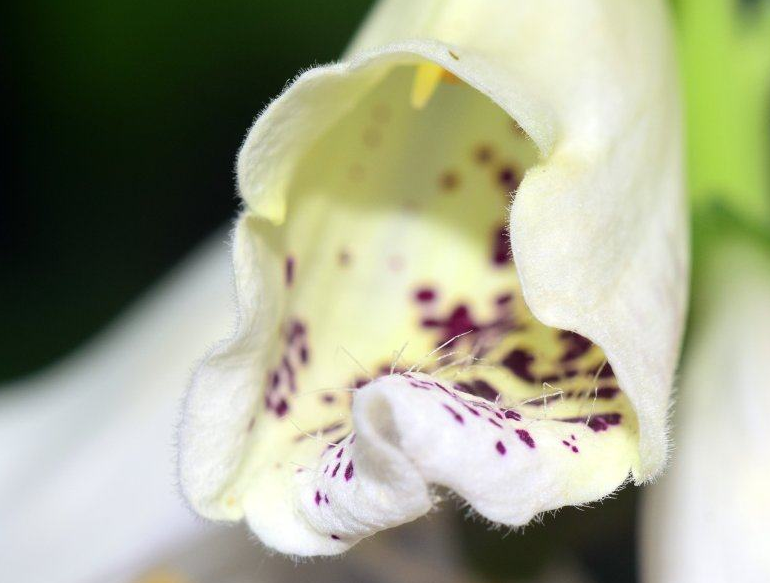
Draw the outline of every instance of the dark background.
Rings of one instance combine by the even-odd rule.
[[[233,0],[194,3],[178,0],[70,0],[63,2],[32,0],[1,7],[3,82],[6,104],[2,109],[4,149],[1,159],[0,238],[1,271],[0,382],[38,369],[76,348],[117,314],[206,235],[233,218],[238,207],[233,172],[235,154],[254,117],[300,69],[337,58],[371,4],[370,0],[336,0],[332,2]],[[462,534],[470,563],[494,579],[532,574],[543,564],[573,551],[598,581],[632,581],[634,577],[634,488],[586,513],[571,509],[528,529],[527,536],[502,536],[480,524],[464,523]]]
[[[232,218],[237,210],[233,170],[236,151],[255,116],[301,68],[338,58],[372,1],[368,0],[337,0],[333,2],[230,0],[207,2],[128,0],[24,0],[2,8],[3,108],[2,200],[0,208],[0,306],[0,381],[38,369],[77,347],[214,229]]]

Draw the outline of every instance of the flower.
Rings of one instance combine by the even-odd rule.
[[[173,484],[173,426],[192,360],[230,327],[230,265],[219,235],[172,273],[156,289],[82,349],[47,371],[0,389],[0,437],[7,446],[0,457],[0,562],[4,579],[38,583],[79,583],[96,580],[130,582],[164,555],[201,537],[201,522],[182,504]]]
[[[238,157],[238,183],[245,207],[234,230],[233,251],[239,318],[236,333],[210,353],[198,369],[186,398],[179,436],[179,481],[189,502],[203,517],[246,521],[267,547],[297,555],[337,554],[379,530],[407,522],[429,511],[440,495],[435,486],[450,488],[489,521],[520,527],[544,511],[599,500],[631,478],[638,484],[657,476],[666,461],[666,415],[683,324],[688,274],[687,233],[683,207],[680,115],[667,14],[663,2],[614,2],[599,0],[411,2],[392,0],[378,4],[342,62],[306,71],[262,113],[249,134]]]
[[[676,421],[676,456],[667,474],[646,492],[643,516],[642,544],[645,580],[663,583],[677,581],[767,581],[770,577],[770,539],[765,535],[770,513],[767,489],[770,469],[766,448],[770,435],[764,415],[770,405],[767,379],[770,374],[770,250],[766,234],[764,242],[722,219],[705,256],[707,265],[698,285],[694,305],[695,322],[683,367]]]

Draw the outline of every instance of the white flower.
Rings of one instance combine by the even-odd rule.
[[[202,534],[201,522],[183,504],[174,485],[173,426],[192,360],[230,328],[230,264],[220,241],[195,254],[156,289],[86,347],[49,370],[0,390],[0,439],[5,445],[0,452],[0,579],[30,583],[129,582],[171,550],[188,543]]]
[[[698,316],[692,329],[687,358],[684,363],[676,417],[676,455],[670,471],[646,492],[642,532],[643,570],[646,581],[657,583],[689,581],[736,581],[761,583],[770,580],[770,537],[766,534],[770,517],[770,457],[767,451],[770,435],[766,414],[770,406],[770,325],[770,252],[744,235],[722,237],[708,251],[705,274],[698,282],[694,313]]]
[[[681,132],[673,50],[664,2],[599,0],[389,1],[378,5],[341,63],[308,70],[265,110],[253,127],[238,158],[238,180],[245,207],[237,225],[233,243],[239,322],[235,335],[217,348],[198,369],[185,403],[180,438],[180,478],[185,495],[198,512],[213,519],[246,520],[266,546],[298,555],[336,554],[379,530],[413,520],[430,509],[439,496],[434,486],[448,487],[489,520],[518,527],[544,511],[601,499],[631,477],[639,484],[656,476],[666,461],[666,415],[685,312],[688,264],[682,191]]]

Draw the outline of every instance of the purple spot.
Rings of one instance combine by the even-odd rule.
[[[450,191],[455,189],[458,185],[460,180],[458,176],[455,172],[445,171],[439,178],[439,185],[442,190],[446,191]]]
[[[605,378],[614,376],[614,372],[612,368],[609,363],[605,363],[604,367],[603,367],[599,373],[599,378]]]
[[[564,440],[562,440],[562,442],[565,446],[570,447],[571,445],[568,441]]]
[[[604,399],[606,400],[614,398],[619,392],[619,388],[615,387],[604,387],[596,390],[595,394],[598,399]]]
[[[489,162],[492,158],[493,154],[492,150],[489,146],[485,145],[481,145],[476,148],[474,153],[474,157],[476,161],[480,164],[485,164]]]
[[[593,345],[591,341],[584,337],[572,331],[561,331],[559,337],[565,340],[567,347],[566,352],[561,356],[561,361],[564,362],[577,358],[585,354]]]
[[[332,472],[331,476],[332,478],[336,477],[341,465],[340,463],[337,463]]]
[[[470,312],[467,306],[459,304],[445,320],[429,319],[425,319],[422,323],[424,327],[431,328],[443,328],[443,338],[439,344],[448,343],[445,347],[450,347],[454,342],[455,337],[476,330],[477,326],[471,317]]]
[[[611,426],[618,425],[621,421],[622,417],[620,413],[605,413],[592,416],[593,417],[574,417],[561,419],[561,421],[572,423],[584,423],[595,432],[599,432],[606,431]]]
[[[353,462],[351,459],[346,467],[344,474],[344,477],[346,481],[350,481],[352,478],[354,473],[354,469]]]
[[[297,338],[305,335],[306,329],[304,325],[299,321],[295,320],[291,322],[287,336],[288,343],[293,343]]]
[[[336,455],[336,458],[339,459],[341,458],[344,452],[344,447],[341,447]]]
[[[515,410],[509,409],[504,411],[504,417],[507,419],[512,419],[516,421],[520,421],[521,419],[521,415],[517,412]]]
[[[270,376],[271,377],[270,384],[271,388],[273,389],[277,388],[280,382],[280,376],[278,372],[279,371],[273,371]]]
[[[321,429],[321,434],[325,435],[331,433],[332,433],[344,427],[346,423],[342,422],[337,422],[333,424],[332,424]]]
[[[510,255],[510,240],[508,230],[504,225],[494,232],[493,241],[493,246],[492,261],[495,266],[502,266],[508,264]]]
[[[288,411],[289,407],[287,402],[285,399],[281,399],[275,407],[274,411],[276,415],[280,418],[284,416]]]
[[[292,393],[295,393],[297,389],[295,375],[294,370],[291,364],[285,355],[282,359],[282,364],[287,373],[288,378],[289,382],[289,388]]]
[[[303,364],[307,364],[309,360],[309,351],[307,347],[308,346],[303,345],[300,349],[300,359]]]
[[[432,302],[436,298],[436,294],[435,290],[425,287],[427,288],[422,288],[416,291],[414,296],[417,301],[423,303]]]
[[[326,474],[329,468],[329,465],[326,465],[323,471],[323,475],[327,475]]]
[[[507,450],[505,446],[501,441],[497,441],[495,446],[497,451],[501,455],[505,455]]]
[[[293,282],[294,278],[295,264],[293,257],[289,256],[286,260],[285,267],[285,277],[287,286],[291,286]]]
[[[572,446],[572,448],[571,448],[574,453],[578,453],[579,451],[579,450],[576,446]]]
[[[464,404],[465,408],[472,414],[475,416],[479,417],[480,415],[480,413],[472,407],[467,404]]]
[[[529,432],[523,429],[515,429],[516,433],[521,441],[525,443],[529,448],[536,448],[535,442],[529,433]]]
[[[462,382],[455,383],[456,388],[466,393],[480,397],[491,401],[495,401],[499,395],[498,391],[485,381],[480,379],[476,379],[468,383]]]
[[[464,424],[464,418],[456,411],[451,407],[445,404],[443,404],[443,406],[454,418],[458,423],[463,424]]]
[[[329,500],[328,495],[324,495],[324,501],[327,505],[329,504]]]
[[[319,506],[322,498],[321,497],[320,491],[316,490],[315,497],[315,503],[318,507]]]
[[[507,368],[515,375],[525,381],[531,383],[535,383],[535,378],[529,369],[530,365],[534,360],[534,356],[528,352],[522,349],[513,349],[500,363]]]
[[[333,540],[335,540],[339,541],[340,539],[339,535],[333,534],[329,537]]]
[[[502,429],[503,427],[501,424],[494,419],[490,418],[487,418],[488,422],[492,424],[497,427]]]
[[[336,399],[334,395],[329,394],[325,394],[321,396],[322,400],[322,401],[328,404],[334,403]]]
[[[503,167],[498,173],[498,181],[500,185],[506,189],[506,191],[511,192],[515,191],[518,187],[520,182],[519,178],[515,170],[511,167]]]
[[[509,304],[513,299],[513,295],[510,293],[500,294],[496,299],[495,302],[498,306],[505,306]]]

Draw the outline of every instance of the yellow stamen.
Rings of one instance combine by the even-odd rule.
[[[418,110],[423,109],[435,92],[444,75],[445,71],[442,67],[433,63],[425,63],[417,66],[411,92],[410,101],[412,107]]]

